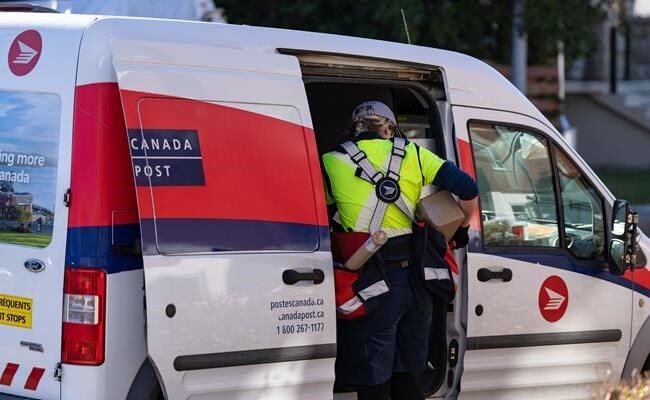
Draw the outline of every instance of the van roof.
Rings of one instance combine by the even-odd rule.
[[[106,52],[110,52],[110,40],[117,37],[126,39],[162,41],[234,48],[243,48],[264,52],[275,52],[279,49],[311,52],[349,55],[360,57],[438,66],[444,73],[450,102],[454,105],[479,107],[503,110],[527,114],[554,129],[542,114],[501,74],[483,61],[461,53],[427,47],[370,39],[329,34],[241,25],[147,18],[54,14],[22,14],[22,18],[14,19],[22,13],[13,13],[10,24],[60,26],[64,19],[68,29],[75,28],[86,30],[84,40],[90,46],[84,46],[86,53],[81,55],[78,84],[102,81],[94,74],[86,75],[81,67],[85,60],[97,65],[97,60],[105,59]],[[100,68],[111,69],[102,72],[101,76],[115,76],[110,63],[103,62]]]

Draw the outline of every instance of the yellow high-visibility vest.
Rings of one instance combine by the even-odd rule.
[[[371,219],[377,203],[375,188],[373,184],[355,175],[358,167],[345,152],[333,151],[323,155],[323,163],[325,171],[329,179],[330,187],[326,187],[327,204],[336,204],[338,210],[340,223],[345,230],[358,232],[368,232]],[[405,198],[408,207],[413,211],[420,197],[421,189],[423,185],[431,184],[442,165],[445,161],[430,151],[420,147],[418,160],[418,147],[413,143],[409,142],[405,149],[405,155],[401,165],[399,182],[400,189]],[[393,146],[391,140],[379,138],[356,140],[357,147],[366,154],[367,158],[376,169],[385,175],[388,167]],[[394,203],[389,205],[381,225],[381,230],[385,231],[390,237],[411,233],[411,220]]]

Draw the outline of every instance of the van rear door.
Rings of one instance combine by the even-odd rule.
[[[3,61],[0,66],[0,361],[0,393],[42,399],[60,399],[60,382],[55,374],[61,358],[62,310],[66,238],[68,211],[62,200],[70,182],[70,157],[73,105],[78,49],[82,30],[71,24],[56,20],[56,15],[45,17],[49,22],[34,26],[36,19],[33,14],[17,13],[1,13],[0,46]]]
[[[327,222],[318,156],[299,65],[295,58],[262,50],[240,50],[207,46],[112,39],[112,52],[125,115],[138,200],[145,271],[148,352],[163,382],[167,398],[256,399],[331,399],[335,350],[335,305]]]

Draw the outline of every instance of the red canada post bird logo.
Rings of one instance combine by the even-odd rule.
[[[8,66],[12,73],[17,76],[23,76],[28,74],[34,69],[38,62],[42,51],[42,39],[40,33],[34,30],[27,30],[18,35],[11,44],[8,56]]]
[[[561,319],[565,313],[567,309],[569,301],[569,295],[566,283],[558,276],[553,275],[547,278],[542,284],[539,291],[538,300],[539,309],[542,316],[548,322],[555,322]]]

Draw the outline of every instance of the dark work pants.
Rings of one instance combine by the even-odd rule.
[[[410,284],[410,268],[389,272],[388,279],[391,290],[389,295],[379,307],[368,316],[354,320],[340,320],[338,328],[338,346],[336,366],[337,387],[354,386],[359,388],[359,399],[370,398],[374,400],[388,399],[388,392],[403,393],[393,400],[422,399],[419,378],[426,366],[429,334],[432,316],[432,300],[430,295],[422,296],[417,307]],[[391,389],[389,381],[395,378],[395,390]],[[415,397],[407,391],[411,389],[416,390]],[[382,397],[381,393],[387,394]]]

